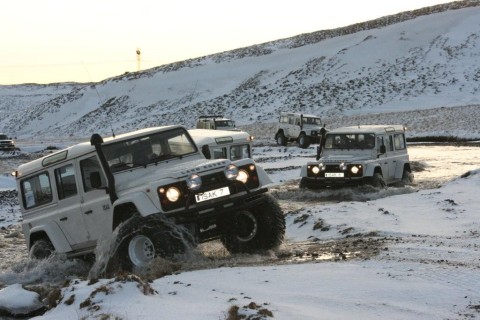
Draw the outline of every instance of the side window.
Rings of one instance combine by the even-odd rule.
[[[52,201],[52,193],[50,180],[48,172],[44,172],[35,176],[22,180],[20,184],[21,185],[21,189],[23,204],[26,209],[28,209],[48,203]]]
[[[395,134],[394,141],[395,145],[395,149],[398,150],[402,150],[406,148],[406,146],[404,134]]]
[[[230,157],[232,161],[238,160],[246,158],[250,158],[250,149],[248,144],[244,144],[246,145],[242,145],[232,146],[230,148]]]
[[[85,192],[90,192],[88,191],[96,190],[92,184],[92,180],[100,178],[101,183],[101,187],[106,187],[106,180],[101,170],[100,164],[96,156],[94,156],[80,161],[80,167],[82,178],[83,188]]]
[[[73,164],[69,164],[60,168],[55,169],[55,176],[58,193],[58,197],[60,200],[66,198],[73,196],[77,194],[77,189]]]
[[[293,117],[289,117],[288,119],[288,123],[292,125],[294,124],[294,120]]]
[[[212,148],[213,154],[213,159],[227,159],[227,151],[225,147],[214,147]]]

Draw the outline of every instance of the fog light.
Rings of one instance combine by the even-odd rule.
[[[235,180],[237,178],[239,171],[237,166],[233,164],[231,164],[226,167],[224,172],[227,179],[231,180]]]
[[[193,190],[199,190],[202,184],[202,180],[200,176],[196,174],[192,174],[187,178],[186,182],[188,189]]]

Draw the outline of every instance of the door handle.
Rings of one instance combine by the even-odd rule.
[[[93,213],[93,210],[89,210],[85,212],[83,213],[85,214],[89,214]]]
[[[65,221],[69,218],[65,217],[63,217],[59,219],[61,220],[59,221]]]

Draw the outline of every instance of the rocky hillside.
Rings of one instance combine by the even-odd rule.
[[[182,124],[192,128],[197,117],[203,114],[223,114],[232,118],[242,125],[275,122],[279,111],[286,110],[318,114],[332,126],[380,121],[401,121],[411,127],[416,135],[429,135],[447,131],[452,135],[480,138],[478,119],[480,110],[480,1],[457,1],[452,3],[396,14],[338,29],[321,31],[166,65],[136,73],[127,73],[98,83],[0,86],[0,130],[19,137],[68,135],[88,137],[93,131],[109,135],[112,128],[118,133],[148,126],[168,124]],[[441,122],[432,122],[429,113],[439,118]],[[403,113],[414,113],[414,117],[402,118]]]

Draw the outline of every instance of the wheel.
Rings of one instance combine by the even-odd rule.
[[[224,233],[221,237],[222,242],[229,252],[234,253],[253,253],[273,249],[279,246],[284,239],[285,231],[285,218],[276,199],[269,195],[265,195],[263,203],[249,210],[244,210],[234,213],[230,216],[227,216],[224,222]]]
[[[287,144],[287,140],[283,133],[278,133],[276,137],[277,145],[284,146],[288,145]]]
[[[168,259],[173,259],[175,255],[185,253],[193,244],[192,236],[184,227],[175,225],[171,222],[157,215],[142,217],[136,215],[123,225],[119,226],[118,234],[111,250],[110,258],[107,268],[107,272],[111,273],[119,270],[130,271],[136,268],[145,267],[157,257],[162,257]]]
[[[404,169],[402,177],[402,183],[406,185],[413,183],[414,179],[414,174],[409,171],[410,170]]]
[[[308,148],[310,144],[310,140],[308,136],[305,135],[305,133],[301,133],[299,137],[298,138],[298,143],[300,148]]]
[[[383,178],[382,174],[377,172],[378,173],[374,173],[374,175],[370,178],[368,180],[367,184],[368,184],[376,188],[385,188],[386,186],[386,184]]]
[[[54,254],[55,250],[51,242],[47,239],[41,239],[34,241],[34,242],[30,249],[30,258],[35,259],[43,260],[48,258]]]

